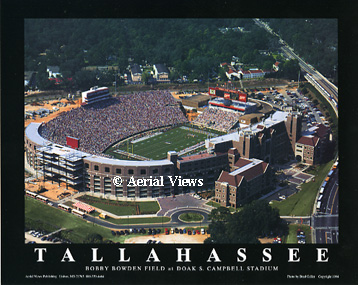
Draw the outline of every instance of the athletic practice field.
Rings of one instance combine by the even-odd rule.
[[[134,143],[125,144],[116,149],[132,153],[132,146],[133,148],[133,153],[138,155],[144,157],[155,160],[162,159],[166,158],[168,151],[176,151],[178,152],[183,150],[198,143],[205,141],[209,135],[200,130],[188,127],[178,127],[165,132],[139,141]],[[129,158],[124,158],[123,155],[118,155],[112,147],[106,152],[120,159],[131,159]]]

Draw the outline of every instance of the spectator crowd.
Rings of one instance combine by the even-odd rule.
[[[194,124],[200,125],[213,129],[226,132],[232,128],[238,121],[240,117],[240,113],[228,111],[217,108],[207,108],[194,120]]]
[[[113,98],[77,108],[61,114],[53,120],[43,124],[40,130],[41,136],[55,143],[62,145],[66,145],[66,137],[71,136],[79,139],[79,150],[91,153],[100,154],[110,145],[125,138],[144,131],[170,125],[176,125],[187,122],[187,120],[174,99],[168,91],[150,91],[146,92],[140,92],[129,95],[123,95],[118,98]]]

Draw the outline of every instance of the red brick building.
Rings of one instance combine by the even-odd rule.
[[[253,199],[256,199],[269,191],[273,184],[271,170],[268,163],[257,159],[252,159],[240,158],[236,161],[238,154],[237,150],[233,148],[229,150],[228,157],[229,155],[230,172],[222,171],[218,179],[215,183],[215,201],[219,203],[223,206],[229,206],[237,208]]]
[[[331,139],[331,132],[330,128],[325,126],[322,124],[315,125],[302,134],[302,137],[296,142],[295,149],[295,158],[305,164],[311,165],[318,164],[321,162],[326,149],[328,143]]]

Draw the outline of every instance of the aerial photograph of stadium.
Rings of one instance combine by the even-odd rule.
[[[196,19],[24,19],[25,65],[24,83],[25,211],[25,244],[96,243],[161,244],[240,244],[337,244],[339,240],[338,207],[338,24],[336,19],[233,18]]]

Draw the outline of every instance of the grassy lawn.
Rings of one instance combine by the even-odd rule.
[[[208,201],[210,202],[206,203],[206,205],[218,208],[218,207],[222,206],[218,203],[213,201]],[[231,207],[227,207],[230,211],[232,213],[240,210],[240,208],[234,209],[236,208]]]
[[[141,218],[130,218],[126,219],[126,218],[119,219],[115,219],[110,217],[111,218],[107,218],[105,221],[115,224],[121,225],[136,224],[144,224],[163,223],[161,222],[166,223],[170,221],[170,218],[168,217],[163,217]]]
[[[185,222],[197,222],[202,221],[204,217],[201,214],[189,212],[187,213],[181,214],[179,217],[179,219]]]
[[[170,151],[180,151],[188,147],[196,144],[206,139],[208,135],[199,133],[194,130],[190,130],[184,129],[177,127],[161,134],[135,143],[133,145],[133,153],[155,160],[160,159],[166,158],[167,152]],[[127,145],[125,144],[119,147],[120,150],[127,151]],[[111,148],[108,152],[116,157],[116,153]],[[129,146],[129,152],[132,152],[132,143]]]
[[[218,207],[222,206],[218,203],[213,201],[208,201],[210,202],[206,203],[206,205],[218,208]]]
[[[105,199],[94,197],[87,195],[83,195],[77,199],[95,207],[114,214],[119,216],[132,215],[136,215],[136,208],[138,205],[140,214],[155,214],[161,209],[156,201],[150,202],[131,202],[117,201]]]
[[[305,232],[305,237],[306,235],[305,241],[306,239],[306,244],[310,244],[311,242],[311,230],[309,226],[305,225],[294,224],[290,224],[289,227],[289,231],[288,236],[284,237],[285,243],[288,244],[297,244],[297,230],[300,229]]]
[[[64,228],[67,230],[69,238],[73,243],[82,243],[88,234],[92,234],[96,233],[101,235],[105,240],[119,241],[119,238],[113,237],[110,230],[93,224],[89,223],[83,219],[61,210],[51,207],[31,198],[25,197],[25,220],[28,219],[32,221],[39,221],[41,224],[50,225],[57,228]],[[44,228],[45,231],[49,229]]]
[[[281,201],[273,201],[271,206],[278,209],[281,216],[292,216],[290,215],[299,216],[307,216],[312,214],[313,207],[317,192],[321,184],[332,166],[334,162],[333,160],[325,164],[321,165],[316,168],[316,174],[315,181],[310,181],[312,182],[302,184],[302,190],[285,200]]]
[[[82,243],[88,234],[98,234],[102,236],[104,240],[111,240],[114,242],[122,242],[127,238],[141,235],[141,234],[125,236],[113,236],[111,230],[86,221],[78,217],[66,212],[44,204],[34,199],[25,196],[25,224],[31,229],[34,224],[39,225],[38,230],[44,230],[51,232],[61,228],[65,228],[66,236],[74,243]],[[161,223],[163,220],[163,223],[169,222],[171,218],[165,217],[157,217],[153,218],[141,218],[119,219],[110,218],[105,220],[115,224],[127,224],[129,220],[130,224]]]

